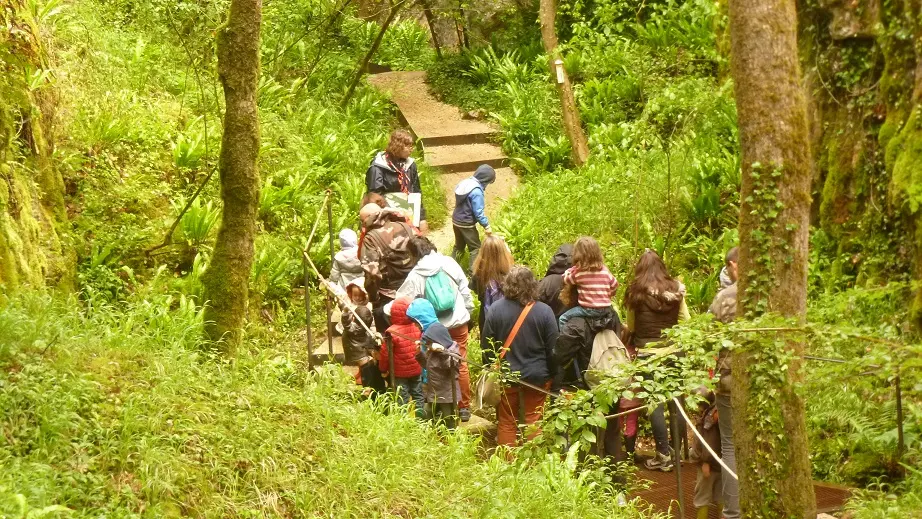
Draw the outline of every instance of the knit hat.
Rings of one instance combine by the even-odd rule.
[[[438,344],[443,346],[447,349],[452,345],[453,341],[447,328],[439,322],[435,322],[428,327],[422,336],[423,341],[430,344]]]

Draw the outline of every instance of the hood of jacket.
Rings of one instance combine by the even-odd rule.
[[[438,344],[443,346],[447,349],[452,345],[453,341],[447,328],[440,323],[436,322],[429,326],[423,334],[422,337],[424,341],[430,344]]]
[[[386,152],[382,151],[377,153],[372,163],[375,166],[380,167],[389,171],[395,171],[388,163],[387,159],[385,157],[385,153]],[[414,162],[413,157],[408,157],[405,165],[404,169],[408,169]]]
[[[573,245],[568,243],[560,246],[551,260],[546,275],[562,275],[565,271],[573,266],[572,259]]]
[[[356,232],[349,228],[345,228],[340,231],[339,235],[339,239],[340,245],[343,250],[357,247],[358,239]]]
[[[665,311],[679,305],[685,296],[686,288],[680,281],[676,290],[665,291],[647,290],[644,295],[643,300],[650,309],[657,312]]]
[[[435,311],[430,301],[424,298],[417,298],[411,302],[406,313],[408,317],[420,325],[423,331],[428,330],[432,324],[439,322]]]
[[[340,263],[348,272],[357,272],[361,271],[361,263],[357,255],[357,247],[341,250],[336,253],[334,257],[336,261]]]
[[[390,311],[391,321],[393,325],[408,325],[413,323],[407,314],[407,311],[410,304],[411,300],[407,298],[401,298],[394,301],[391,306]]]
[[[437,252],[432,252],[420,259],[415,268],[418,273],[424,277],[428,277],[436,274],[440,269],[444,269],[444,262],[445,256]]]
[[[485,164],[478,167],[474,175],[463,180],[456,186],[455,195],[460,196],[465,196],[476,189],[485,190],[487,186],[495,181],[496,175],[495,170],[490,166]]]
[[[473,177],[481,183],[484,187],[494,182],[496,178],[496,173],[493,167],[486,164],[481,164],[476,170]]]

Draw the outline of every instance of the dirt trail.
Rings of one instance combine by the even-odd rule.
[[[423,148],[423,161],[440,170],[439,179],[450,211],[454,206],[454,189],[461,180],[472,175],[479,164],[488,164],[496,168],[497,179],[487,190],[487,217],[494,218],[502,202],[511,196],[518,183],[518,178],[508,166],[509,161],[500,147],[492,142],[499,131],[486,122],[462,118],[459,108],[438,101],[431,95],[425,82],[426,73],[418,72],[389,72],[369,76],[369,83],[390,97],[398,108],[403,121],[416,136]],[[450,217],[442,227],[430,230],[429,236],[440,252],[449,254],[455,242]],[[470,422],[463,424],[464,429],[474,434],[491,435],[495,425],[482,418],[474,415]]]
[[[493,217],[501,203],[511,195],[518,183],[518,178],[508,166],[508,160],[499,146],[490,142],[497,134],[497,129],[485,122],[463,118],[457,107],[440,102],[431,95],[425,82],[426,72],[413,71],[409,72],[388,72],[369,76],[369,83],[390,97],[398,108],[402,118],[421,143],[423,150],[423,161],[443,171],[439,177],[450,209],[454,207],[454,189],[458,182],[472,174],[478,165],[486,163],[497,169],[497,181],[487,189],[487,216]],[[430,230],[430,238],[442,253],[450,253],[454,240],[450,219],[443,227]]]

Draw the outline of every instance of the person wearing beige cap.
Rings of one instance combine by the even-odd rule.
[[[364,234],[359,252],[359,259],[365,274],[365,288],[371,300],[376,326],[380,331],[386,329],[390,321],[382,308],[396,298],[396,292],[416,263],[416,259],[409,253],[408,246],[411,238],[417,235],[416,230],[406,222],[403,214],[397,210],[383,209],[373,202],[361,208],[360,213]]]

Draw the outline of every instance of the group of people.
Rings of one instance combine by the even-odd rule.
[[[387,377],[393,380],[401,403],[411,404],[420,418],[443,420],[453,427],[455,415],[465,422],[471,417],[471,388],[466,349],[476,312],[484,366],[502,363],[523,382],[503,388],[497,409],[497,444],[512,446],[518,444],[520,425],[539,421],[548,396],[568,386],[583,386],[595,335],[604,330],[614,330],[622,339],[632,358],[646,358],[665,345],[665,331],[689,316],[683,283],[671,276],[657,252],[647,249],[638,260],[623,299],[628,320],[623,324],[612,304],[620,284],[606,266],[601,246],[591,237],[580,237],[575,243],[561,245],[540,282],[528,267],[516,265],[504,239],[492,233],[485,211],[485,190],[495,179],[495,171],[485,164],[456,187],[453,220],[455,244],[452,256],[441,254],[426,236],[425,210],[420,210],[417,226],[410,213],[390,207],[383,195],[390,193],[419,193],[419,176],[410,154],[413,144],[411,135],[399,130],[392,135],[387,150],[378,154],[366,174],[367,191],[360,209],[361,233],[345,229],[340,234],[341,251],[336,255],[330,281],[338,283],[349,302],[342,315],[346,362],[359,367],[359,380],[372,394],[385,391]],[[722,354],[717,367],[720,378],[719,391],[697,426],[713,440],[711,448],[735,471],[729,392],[729,360]],[[737,482],[731,477],[720,478],[720,468],[701,445],[693,446],[699,465],[695,504],[704,518],[710,503],[722,502],[724,518],[739,518]],[[736,303],[737,250],[728,252],[721,290],[709,310],[722,322],[734,319]],[[657,406],[649,415],[657,453],[645,465],[652,470],[673,470],[676,456],[669,444],[663,405]],[[610,423],[605,436],[606,451],[611,455],[621,433],[628,456],[634,456],[639,411],[623,416],[623,429]],[[621,411],[646,407],[644,401],[621,399]],[[467,272],[459,263],[466,249],[471,254]],[[484,228],[485,238],[481,241],[477,225]],[[475,311],[473,294],[477,294],[479,312]]]

